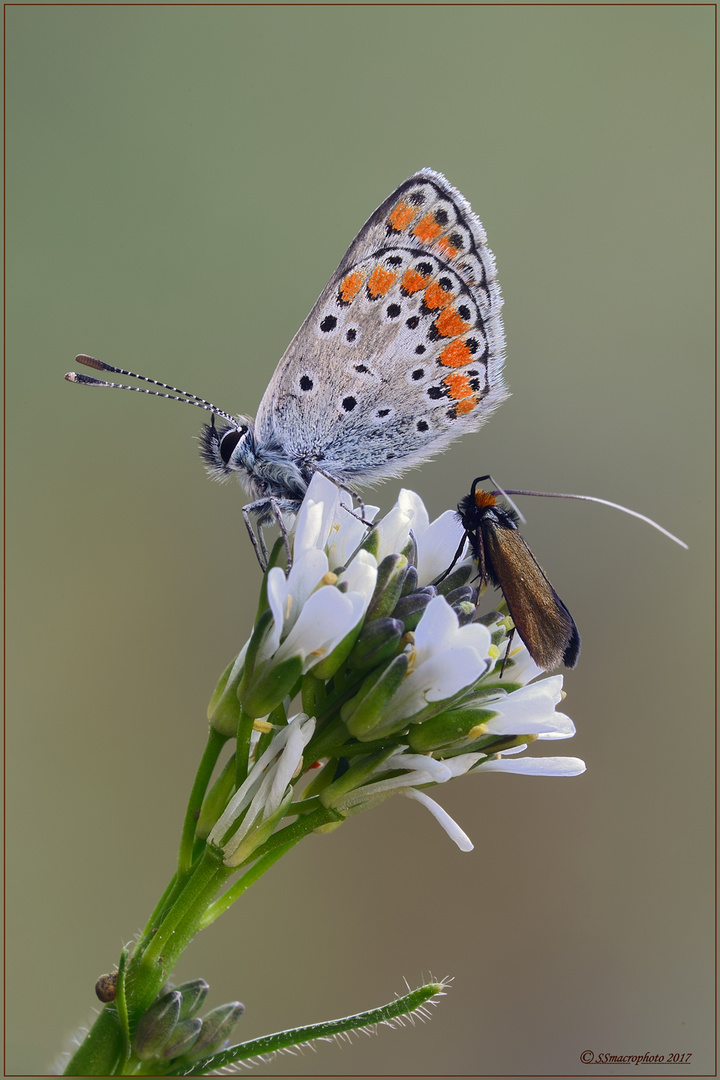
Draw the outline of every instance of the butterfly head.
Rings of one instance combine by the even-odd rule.
[[[249,417],[238,416],[233,422],[216,425],[214,414],[210,424],[203,425],[199,440],[201,457],[211,478],[223,481],[233,474],[251,472],[255,457],[255,443],[253,422]]]

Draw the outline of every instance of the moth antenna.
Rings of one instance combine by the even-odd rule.
[[[521,523],[527,524],[527,520],[515,502],[510,498],[508,493],[498,484],[490,474],[485,475],[477,478],[473,481],[472,492],[474,497],[476,485],[482,481],[489,480],[494,486],[495,490],[493,494],[500,494],[508,503],[517,515]]]
[[[514,489],[509,489],[509,493],[516,495],[545,497],[575,499],[583,501],[590,501],[605,505],[626,513],[652,526],[665,536],[687,550],[689,546],[683,541],[652,519],[632,509],[605,499],[587,495],[542,492]],[[506,497],[508,493],[498,487],[496,492]]]
[[[76,361],[97,370],[110,372],[138,379],[174,392],[175,393],[165,393],[131,385],[98,379],[81,373],[69,372],[64,376],[67,381],[81,385],[116,388],[139,392],[200,407],[228,421],[234,429],[238,427],[237,419],[199,396],[162,382],[112,365],[85,354],[77,354]]]

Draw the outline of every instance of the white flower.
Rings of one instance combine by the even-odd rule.
[[[375,768],[370,775],[369,781],[361,786],[336,796],[326,795],[322,798],[323,802],[346,815],[353,812],[356,807],[367,809],[368,805],[374,805],[402,789],[429,783],[443,783],[452,777],[453,771],[445,762],[439,761],[427,755],[419,755],[408,752],[407,745],[400,745],[394,753]],[[398,770],[404,770],[400,775],[377,781],[375,777]]]
[[[296,519],[293,534],[293,551],[294,557],[311,548],[322,550],[326,547],[332,530],[338,519],[340,505],[344,498],[346,504],[349,497],[342,492],[330,481],[319,473],[314,473]]]
[[[560,739],[572,737],[575,733],[575,726],[569,717],[554,710],[562,699],[563,675],[554,675],[525,686],[509,694],[492,698],[483,698],[478,704],[495,714],[472,729],[469,733],[468,738],[477,738],[484,734],[505,735],[535,735],[540,739]]]
[[[289,633],[272,657],[273,663],[278,664],[294,656],[301,656],[303,674],[330,653],[361,621],[368,605],[372,590],[342,592],[331,584],[320,588],[309,597]],[[368,575],[362,584],[366,585],[373,575]],[[377,568],[372,568],[375,575]]]
[[[316,472],[297,517],[294,535],[292,567],[287,577],[280,567],[273,567],[267,574],[267,599],[273,618],[273,624],[259,650],[256,668],[264,661],[279,663],[293,656],[302,657],[304,672],[332,651],[361,621],[372,596],[377,576],[377,563],[372,555],[364,551],[359,552],[348,568],[337,578],[331,573],[326,547],[331,541],[337,556],[338,536],[342,536],[341,547],[347,542],[356,547],[354,527],[344,521],[359,523],[343,507],[340,490]],[[345,582],[347,591],[340,591],[335,585]]]
[[[253,665],[242,682],[243,650],[226,683],[250,716],[266,715],[296,689],[300,675],[313,671],[320,682],[338,676],[319,699],[310,683],[307,701],[323,700],[323,722],[308,751],[312,760],[328,760],[333,779],[311,780],[303,797],[311,805],[314,798],[343,817],[356,814],[400,793],[426,807],[462,850],[472,850],[470,838],[425,790],[465,774],[501,771],[530,775],[577,776],[586,768],[581,760],[569,757],[533,757],[525,754],[529,742],[570,738],[576,731],[570,718],[555,710],[562,699],[563,676],[545,676],[517,637],[503,671],[499,660],[506,648],[508,620],[499,616],[489,627],[480,621],[463,623],[443,595],[413,592],[441,576],[457,555],[466,560],[462,528],[455,512],[448,511],[431,523],[420,497],[403,489],[394,508],[378,523],[367,546],[368,527],[352,512],[350,497],[316,473],[295,522],[292,567],[287,577],[278,566],[267,573],[266,592],[269,611],[250,642]],[[241,865],[267,837],[287,811],[293,795],[292,777],[297,774],[316,722],[303,714],[278,732],[212,830],[209,840],[223,848],[226,865]],[[401,559],[376,595],[378,564],[385,556],[416,550],[417,587],[404,577],[406,564]],[[369,634],[357,641],[357,635],[373,598],[374,622]],[[353,733],[348,768],[336,774],[336,764]],[[223,734],[238,722],[231,710]],[[365,754],[357,740],[370,744]]]
[[[445,702],[463,689],[476,683],[494,662],[490,658],[491,635],[488,629],[479,623],[460,626],[455,613],[443,597],[437,596],[430,601],[415,631],[414,653],[409,673],[390,703],[380,729],[390,729],[399,718],[411,722],[425,712],[432,703]]]
[[[545,671],[534,662],[527,649],[517,634],[509,654],[509,659],[514,662],[506,677],[514,683],[519,683],[524,685],[545,674]]]
[[[417,559],[418,585],[424,586],[432,583],[448,570],[462,545],[462,551],[454,565],[453,569],[467,564],[467,543],[463,544],[465,534],[456,511],[447,510],[431,523],[425,508],[416,495],[404,489],[400,493],[398,501],[399,505],[409,505],[413,507],[414,513],[411,528],[417,544]]]
[[[411,531],[417,545],[418,556],[417,560],[418,582],[420,586],[428,585],[445,573],[454,558],[463,539],[464,531],[456,512],[448,510],[430,524],[428,512],[419,496],[409,489],[401,489],[396,505],[375,527],[378,540],[378,562],[387,555],[404,550],[410,541]],[[464,556],[458,560],[457,565],[462,565],[466,561]]]
[[[300,713],[275,734],[270,745],[251,769],[246,779],[230,801],[209,835],[208,841],[222,848],[226,866],[237,866],[270,835],[292,797],[291,780],[301,766],[304,749],[315,730],[315,719]],[[240,823],[233,835],[223,843],[224,836],[236,821]]]
[[[360,515],[360,511],[352,508],[350,499],[344,500],[342,492],[337,511],[326,545],[326,549],[330,570],[348,566],[353,555],[368,536],[369,528],[378,512],[378,507],[366,504],[363,506],[364,520]]]

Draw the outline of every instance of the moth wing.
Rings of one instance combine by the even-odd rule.
[[[346,482],[381,479],[427,459],[463,432],[476,429],[507,395],[502,379],[504,338],[494,257],[486,245],[484,228],[462,195],[440,174],[424,168],[398,187],[363,226],[278,365],[259,407],[254,430],[258,445],[275,448],[293,461],[317,463],[335,479]]]
[[[548,671],[563,663],[570,668],[575,667],[580,649],[580,637],[573,618],[557,594],[520,533],[515,529],[501,526],[483,529],[483,536],[488,555],[517,631],[537,665]]]

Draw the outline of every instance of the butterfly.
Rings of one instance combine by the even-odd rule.
[[[82,355],[77,360],[90,366],[140,378],[181,394],[182,399],[214,414],[200,435],[200,451],[211,477],[222,480],[236,474],[253,500],[242,510],[257,552],[249,515],[261,525],[297,511],[313,474],[318,471],[348,490],[394,476],[429,459],[458,436],[476,430],[508,394],[503,381],[504,335],[494,257],[486,244],[486,232],[464,197],[438,172],[423,168],[394,190],[363,226],[281,359],[260,402],[256,418],[224,412],[198,396]],[[70,372],[65,378],[87,385],[131,387]]]

